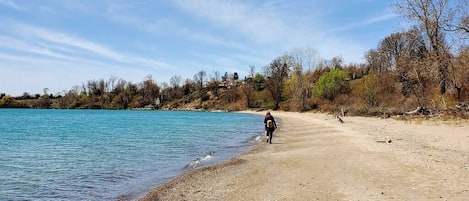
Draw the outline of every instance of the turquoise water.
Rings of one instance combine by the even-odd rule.
[[[115,200],[120,196],[137,199],[155,187],[190,169],[189,165],[195,158],[204,158],[196,168],[231,158],[238,155],[256,143],[263,130],[263,117],[254,115],[234,113],[192,112],[134,111],[80,110],[41,110],[1,109],[0,114],[0,200]],[[212,157],[205,157],[212,151]]]

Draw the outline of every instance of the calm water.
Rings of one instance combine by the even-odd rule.
[[[131,111],[81,110],[40,110],[0,109],[0,200],[115,200],[120,196],[126,196],[132,199],[137,199],[155,187],[188,170],[187,165],[197,158],[207,156],[209,152],[214,152],[211,158],[202,161],[198,167],[218,162],[238,155],[256,143],[263,130],[263,117],[245,114],[231,113]]]

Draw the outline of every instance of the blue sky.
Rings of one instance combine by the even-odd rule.
[[[310,47],[315,49],[321,58],[328,59],[340,55],[346,63],[364,63],[363,56],[366,51],[376,47],[381,39],[400,30],[403,19],[394,13],[389,5],[392,1],[378,0],[306,0],[302,1],[282,0],[118,0],[0,0],[0,93],[15,95],[42,93],[43,88],[48,88],[50,93],[57,94],[89,80],[102,78],[106,80],[112,76],[136,83],[140,82],[150,74],[158,83],[167,82],[174,75],[192,79],[198,71],[205,70],[210,77],[215,71],[232,73],[237,71],[242,78],[248,74],[250,65],[255,66],[258,72],[276,57],[284,54],[296,47]]]

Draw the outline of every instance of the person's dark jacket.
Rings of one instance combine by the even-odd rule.
[[[266,115],[264,120],[265,130],[268,131],[274,131],[277,127],[274,117],[271,115]],[[268,120],[272,120],[273,124],[273,127],[272,128],[268,128],[267,126],[267,122]]]

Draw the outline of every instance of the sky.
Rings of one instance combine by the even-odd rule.
[[[89,80],[120,78],[133,83],[139,83],[150,76],[158,83],[168,82],[172,76],[192,79],[195,74],[203,69],[209,78],[216,72],[223,74],[236,72],[243,78],[247,75],[251,65],[259,72],[274,59],[289,52],[294,48],[313,48],[322,59],[330,59],[336,56],[342,57],[345,63],[363,63],[365,53],[369,50],[377,47],[380,41],[391,34],[400,30],[403,19],[393,11],[388,0],[155,0],[0,0],[0,92],[15,96],[21,96],[25,92],[31,94],[43,93],[43,89],[47,88],[50,94],[61,94]]]

